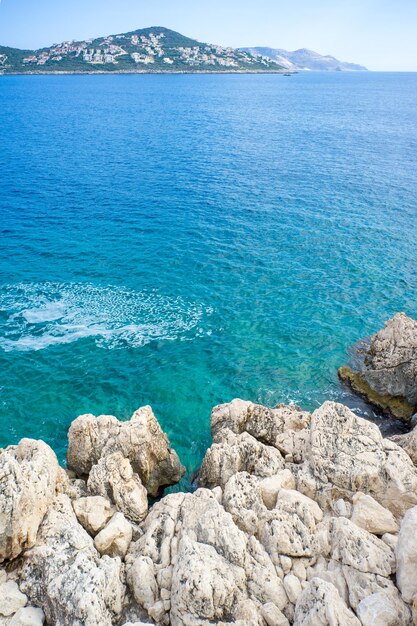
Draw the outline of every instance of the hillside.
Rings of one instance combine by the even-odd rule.
[[[257,56],[249,52],[200,42],[163,27],[152,27],[120,34],[82,41],[68,41],[38,50],[22,50],[0,46],[0,73],[99,72],[208,72],[212,71],[263,72],[278,71],[284,69],[274,61]]]
[[[254,47],[252,48],[241,48],[246,52],[255,55],[260,55],[265,58],[275,61],[284,67],[291,70],[333,71],[367,71],[366,67],[357,64],[340,61],[334,57],[329,55],[321,55],[314,51],[306,49],[301,49],[294,51],[287,51],[283,49],[278,49],[266,47]]]

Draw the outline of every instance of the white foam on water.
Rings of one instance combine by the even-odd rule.
[[[112,286],[101,287],[84,283],[65,283],[22,283],[0,287],[0,349],[7,351],[35,351],[61,344],[68,344],[86,338],[93,338],[97,346],[105,348],[141,347],[153,341],[187,339],[206,334],[202,320],[213,311],[209,308],[177,297],[165,296],[156,291],[139,292]]]

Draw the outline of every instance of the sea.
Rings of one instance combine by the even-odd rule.
[[[70,421],[82,413],[112,414],[125,421],[140,406],[150,404],[188,471],[181,488],[191,488],[190,481],[210,442],[210,408],[238,397],[272,406],[284,401],[312,411],[327,399],[343,402],[387,431],[396,425],[374,413],[337,381],[337,369],[351,358],[351,347],[374,332],[398,310],[417,317],[417,73],[310,73],[292,75],[138,75],[0,76],[0,447],[15,444],[24,436],[47,441],[64,463]]]

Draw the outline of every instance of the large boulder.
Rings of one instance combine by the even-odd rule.
[[[280,452],[273,446],[265,445],[247,432],[238,435],[227,429],[217,435],[216,441],[207,452],[203,460],[199,473],[199,484],[205,487],[212,488],[216,486],[224,486],[231,477],[239,472],[246,472],[263,477],[273,476],[284,468],[284,460]]]
[[[97,464],[93,466],[90,472],[87,484],[89,491],[94,494],[107,498],[116,506],[117,510],[123,513],[130,519],[136,522],[140,522],[146,516],[148,508],[147,493],[138,475],[134,473],[129,459],[124,457],[120,452],[116,452],[100,459]]]
[[[130,461],[133,470],[140,478],[148,493],[152,496],[157,496],[163,486],[175,484],[180,480],[185,470],[181,464],[176,453],[170,446],[167,436],[162,430],[152,411],[151,407],[146,406],[137,410],[129,421],[121,422],[116,417],[104,415],[96,417],[90,414],[82,415],[72,422],[68,435],[68,451],[67,455],[68,467],[76,472],[78,476],[88,475],[93,467],[101,459],[117,452]]]
[[[364,359],[359,371],[353,371],[347,367],[341,368],[338,375],[348,383],[355,391],[386,412],[405,421],[409,421],[417,406],[417,322],[403,313],[399,313],[386,322],[384,328],[371,337],[370,344],[365,350]]]
[[[350,500],[357,491],[369,494],[384,507],[391,511],[397,519],[402,517],[407,509],[417,504],[417,471],[408,455],[396,444],[383,438],[376,425],[356,416],[351,410],[343,405],[328,401],[313,413],[310,434],[310,444],[305,462],[298,475],[298,489],[310,491],[307,495],[321,499],[323,503],[335,500],[342,495]]]
[[[218,502],[214,494],[207,490],[201,489],[193,494],[174,494],[166,497],[152,508],[143,525],[144,535],[132,545],[126,558],[128,583],[138,604],[147,610],[149,618],[160,624],[170,624],[174,626],[205,626],[214,623],[263,624],[262,611],[263,604],[273,604],[280,612],[288,602],[285,590],[273,564],[261,544],[254,538],[249,538],[234,523],[231,517]]]
[[[27,595],[33,604],[43,609],[48,622],[57,626],[73,626],[78,623],[87,626],[111,626],[121,615],[125,593],[122,564],[119,558],[100,557],[93,544],[93,540],[78,522],[69,499],[66,495],[59,495],[40,526],[36,545],[24,554],[20,575],[20,589]]]
[[[64,477],[64,471],[59,467],[56,455],[45,442],[28,439],[22,439],[17,446],[10,446],[0,451],[0,562],[9,559],[15,559],[23,550],[34,546],[39,526],[45,514],[53,502],[57,490]]]
[[[360,621],[348,607],[340,596],[335,586],[329,582],[326,582],[320,579],[313,579],[305,589],[298,600],[295,611],[294,626],[361,626]]]
[[[396,549],[397,569],[397,584],[406,602],[412,602],[417,596],[417,579],[416,575],[417,565],[417,506],[407,511],[401,523]]]
[[[90,535],[94,536],[101,531],[114,514],[114,509],[110,503],[109,500],[101,496],[88,496],[79,498],[73,501],[73,508],[79,522],[87,531]]]

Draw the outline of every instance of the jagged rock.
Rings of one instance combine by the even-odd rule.
[[[394,554],[387,544],[370,533],[358,527],[348,519],[344,518],[332,518],[330,525],[330,535],[332,555],[333,559],[342,563],[353,567],[360,572],[376,574],[387,577],[391,575],[395,570],[395,563]]]
[[[259,532],[259,538],[274,564],[279,565],[281,556],[296,557],[314,557],[318,550],[318,543],[315,536],[317,511],[311,507],[311,500],[295,491],[285,490],[280,490],[276,506],[263,517]]]
[[[272,603],[281,611],[287,601],[285,591],[273,565],[263,547],[254,537],[248,538],[234,523],[231,517],[208,490],[201,489],[193,494],[174,494],[166,497],[152,508],[143,525],[144,534],[137,542],[133,543],[126,558],[127,570],[127,580],[137,602],[146,609],[150,618],[159,623],[175,626],[204,626],[214,622],[219,623],[223,621],[262,624],[261,608],[264,604]],[[247,621],[250,613],[257,621]]]
[[[394,318],[386,322],[384,328],[373,336],[371,342],[369,350],[365,358],[365,367],[363,375],[372,388],[381,394],[404,397],[412,405],[417,405],[417,322],[403,313],[398,313]]]
[[[75,500],[86,497],[89,495],[86,482],[83,479],[71,478],[68,481],[66,489],[63,491],[71,500]]]
[[[400,435],[395,435],[390,438],[393,442],[402,448],[408,455],[411,459],[415,466],[417,463],[417,425],[411,432]]]
[[[236,434],[246,432],[264,444],[279,448],[280,435],[292,431],[299,431],[307,428],[310,422],[310,414],[295,406],[281,405],[273,409],[235,398],[231,403],[215,406],[211,415],[211,427],[213,439],[216,442],[220,433],[225,430],[229,430]]]
[[[417,595],[417,578],[416,574],[417,564],[417,506],[406,512],[401,524],[396,549],[397,571],[397,585],[405,601],[410,603]]]
[[[146,515],[148,509],[147,492],[138,475],[134,473],[129,459],[124,457],[120,452],[116,452],[100,459],[97,464],[93,466],[90,472],[87,484],[90,493],[110,499],[115,505],[118,510],[123,513],[130,519],[136,522],[143,520]]]
[[[114,509],[110,503],[109,500],[101,496],[86,496],[73,501],[73,507],[78,520],[91,536],[95,536],[98,532],[102,530],[107,523],[112,517],[114,513]]]
[[[357,607],[357,614],[360,619],[363,626],[406,626],[407,623],[403,621],[398,613],[396,606],[388,596],[382,592],[377,592],[365,598]]]
[[[290,626],[289,622],[285,615],[272,603],[268,603],[263,606],[261,610],[262,616],[266,622],[267,626]]]
[[[288,489],[295,489],[295,480],[293,475],[290,470],[285,469],[272,476],[264,478],[260,483],[261,494],[263,502],[268,509],[271,509],[275,507],[277,500],[278,493],[281,488]]]
[[[52,623],[56,626],[72,626],[81,622],[84,626],[110,626],[121,614],[125,593],[122,564],[119,558],[112,558],[105,556],[100,559],[94,547],[92,539],[77,521],[69,497],[60,494],[45,517],[39,529],[37,545],[25,553],[21,570],[19,574],[21,590],[29,597],[32,603],[43,609],[48,623]]]
[[[335,586],[318,578],[314,578],[303,591],[296,604],[294,620],[294,626],[361,626],[359,621],[352,611],[350,611],[343,600],[340,596]]]
[[[414,412],[417,405],[417,322],[403,313],[398,313],[394,318],[387,321],[383,329],[374,335],[371,339],[369,347],[365,353],[363,366],[361,372],[353,372],[346,367],[340,372],[340,376],[349,380],[355,390],[369,399],[373,403],[397,417],[408,421]]]
[[[338,377],[344,383],[356,394],[385,415],[399,419],[406,423],[411,423],[412,418],[415,408],[409,404],[405,398],[386,394],[382,395],[377,392],[370,386],[361,373],[353,370],[349,366],[344,366],[338,369]]]
[[[151,407],[146,406],[137,410],[129,421],[121,422],[112,416],[102,416],[96,417],[89,414],[80,416],[71,424],[68,435],[69,443],[67,458],[69,468],[75,471],[79,476],[89,474],[93,465],[97,464],[100,459],[116,452],[120,452],[130,462],[134,472],[139,475],[140,479],[150,495],[156,496],[163,486],[174,484],[180,480],[185,470],[180,463],[177,454],[170,448],[168,438],[162,430],[152,411]]]
[[[41,626],[44,624],[45,616],[42,609],[34,607],[26,607],[18,610],[13,616],[8,623],[8,626]]]
[[[12,615],[27,604],[27,596],[20,591],[18,586],[15,581],[0,582],[0,615],[7,617]]]
[[[410,609],[403,601],[400,594],[390,578],[383,577],[379,575],[361,572],[353,567],[343,565],[342,571],[346,582],[348,593],[348,601],[351,607],[356,611],[361,602],[374,593],[382,593],[389,599],[389,603],[396,607],[396,611],[400,624],[406,626],[410,620]]]
[[[108,523],[96,536],[94,542],[95,547],[101,555],[106,554],[113,557],[115,556],[124,557],[132,540],[132,535],[133,531],[130,523],[126,519],[122,513],[115,513],[111,520]]]
[[[224,489],[222,503],[224,507],[232,516],[237,526],[246,533],[255,534],[258,530],[261,520],[266,517],[267,511],[262,498],[260,481],[258,477],[251,475],[246,472],[239,472],[231,477]]]
[[[49,446],[43,442],[23,438],[17,446],[10,446],[0,451],[0,563],[6,559],[14,559],[25,549],[34,545],[38,529],[43,517],[52,503],[64,473],[59,465],[55,454]]]
[[[216,486],[224,487],[231,477],[238,472],[246,472],[262,477],[273,476],[284,468],[284,459],[276,448],[263,444],[246,432],[238,435],[227,429],[217,435],[216,441],[206,453],[199,474],[199,482],[201,486],[212,488]]]
[[[346,406],[332,402],[326,402],[312,414],[308,460],[304,466],[300,468],[297,477],[297,488],[303,491],[308,490],[308,495],[316,499],[320,497],[319,490],[329,491],[328,502],[338,499],[341,493],[348,498],[358,491],[371,494],[381,505],[387,508],[399,519],[406,510],[417,503],[417,472],[410,459],[401,448],[392,442],[384,439],[376,425],[356,416]]]
[[[319,556],[313,567],[309,567],[307,571],[307,581],[309,582],[315,578],[319,578],[334,585],[343,601],[348,605],[349,601],[348,586],[344,574],[342,564],[332,559],[328,560],[322,556]]]
[[[392,513],[387,509],[381,506],[372,496],[363,494],[362,492],[357,492],[353,498],[353,509],[351,521],[360,527],[376,535],[383,535],[386,533],[394,533],[398,532],[398,525]]]

